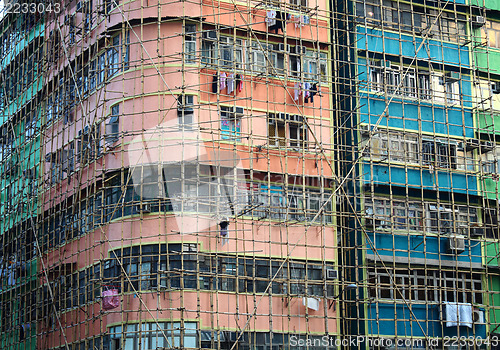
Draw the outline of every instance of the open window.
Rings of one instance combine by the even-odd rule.
[[[270,146],[281,147],[286,147],[286,115],[283,113],[279,113],[277,114],[269,114],[268,119],[268,141]]]
[[[178,121],[179,127],[186,130],[190,130],[194,127],[193,123],[194,123],[194,95],[188,95],[182,94],[177,97],[177,111]]]
[[[186,23],[184,27],[184,47],[185,53],[186,63],[191,64],[196,62],[196,34],[197,28],[195,24]]]
[[[111,144],[117,141],[119,137],[119,124],[120,106],[121,105],[117,104],[111,107],[111,113],[106,122],[106,130],[105,139],[107,144]]]
[[[93,160],[101,154],[100,143],[100,130],[99,125],[95,125],[91,126],[88,125],[78,132],[78,161],[85,164]]]
[[[241,123],[241,119],[243,115],[243,108],[234,106],[229,107],[227,106],[220,106],[221,126],[221,136],[223,140],[240,141]]]

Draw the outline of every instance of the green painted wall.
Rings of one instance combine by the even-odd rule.
[[[26,119],[12,122],[12,117],[44,88],[41,63],[36,76],[31,83],[20,95],[16,96],[5,106],[0,106],[0,126],[7,126],[13,129],[14,133],[13,151],[0,164],[0,199],[2,203],[0,226],[0,234],[8,237],[26,234],[32,235],[33,231],[27,234],[24,223],[29,223],[33,217],[35,222],[39,210],[36,193],[33,189],[37,186],[39,170],[35,173],[33,178],[26,177],[25,169],[38,169],[40,164],[40,128],[41,106],[35,106],[38,118],[33,135],[26,134]],[[14,256],[23,262],[21,275],[17,274],[12,284],[4,278],[0,284],[0,348],[12,350],[23,349],[36,349],[36,317],[28,310],[34,310],[35,305],[29,306],[35,301],[38,284],[37,274],[38,262],[37,258],[26,258],[27,252],[31,247],[21,253],[15,252]],[[43,23],[38,23],[22,36],[17,36],[18,40],[11,44],[11,48],[8,53],[3,53],[0,62],[0,71],[17,64],[16,57],[28,49],[30,42],[42,36],[45,29]],[[23,28],[23,18],[4,17],[0,26],[4,30],[12,30],[12,27]],[[6,210],[6,201],[11,201],[13,205],[12,209]],[[9,199],[5,190],[8,185],[12,188]],[[2,256],[3,262],[11,260],[9,256]],[[10,266],[16,266],[11,263],[5,263],[3,267]],[[25,242],[19,242],[19,246],[25,246]],[[6,173],[8,167],[14,170]],[[7,251],[4,246],[0,253]],[[14,167],[9,166],[14,163]]]

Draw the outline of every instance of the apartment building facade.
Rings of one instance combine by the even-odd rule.
[[[72,1],[46,23],[44,35],[50,60],[47,66],[41,152],[42,161],[39,224],[42,235],[43,265],[39,266],[40,295],[37,345],[42,348],[146,349],[164,347],[229,349],[288,347],[292,334],[305,341],[337,336],[336,298],[338,285],[331,137],[332,130],[331,45],[329,26],[329,5],[327,1],[274,3],[194,2],[170,3],[152,2]]]
[[[2,20],[1,29],[0,62],[0,108],[2,112],[0,119],[0,187],[1,191],[0,222],[1,247],[0,268],[1,281],[0,288],[0,313],[1,317],[0,346],[4,349],[36,349],[36,315],[38,256],[36,252],[36,220],[38,211],[37,192],[38,188],[37,171],[40,161],[40,140],[39,133],[43,82],[42,65],[44,24],[38,16],[25,14],[6,14]]]
[[[339,49],[340,60],[352,63],[344,66],[340,73],[343,78],[339,92],[343,97],[339,124],[345,126],[345,134],[338,142],[343,146],[341,171],[348,179],[348,198],[340,209],[346,230],[341,236],[343,266],[347,274],[361,286],[357,294],[346,295],[344,333],[388,340],[387,348],[447,348],[446,340],[455,337],[485,338],[493,330],[487,323],[493,293],[488,286],[484,250],[487,245],[487,210],[484,204],[486,187],[480,169],[482,156],[491,145],[482,139],[476,95],[480,74],[478,41],[470,42],[483,28],[482,6],[473,6],[463,1],[434,2],[358,1],[339,1],[337,7],[340,30],[343,34]],[[495,64],[493,59],[487,66],[490,71]],[[374,348],[364,343],[363,348]]]

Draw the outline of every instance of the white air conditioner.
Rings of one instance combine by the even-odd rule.
[[[334,280],[338,279],[338,271],[335,269],[326,269],[326,279],[329,280]]]
[[[281,42],[278,46],[279,51],[290,52],[290,45],[286,45],[282,43]]]
[[[150,203],[146,203],[142,204],[139,208],[139,210],[143,213],[148,213],[152,212],[152,208]]]
[[[371,133],[370,132],[376,133],[377,129],[376,126],[370,126],[365,124],[361,124],[360,126],[359,124],[359,130],[361,135],[367,136]]]
[[[449,236],[447,243],[447,249],[448,253],[460,254],[461,253],[465,251],[465,237],[459,235]]]
[[[500,82],[492,82],[491,85],[492,93],[495,94],[500,94]]]
[[[282,113],[278,113],[277,115],[277,119],[279,119],[285,121],[287,120],[289,116],[287,115],[289,114]]]
[[[486,23],[486,18],[483,16],[472,16],[472,25],[476,27],[481,27],[485,25]]]
[[[484,316],[484,311],[483,311],[476,308],[474,310],[473,308],[472,319],[474,324],[483,324],[485,323]]]

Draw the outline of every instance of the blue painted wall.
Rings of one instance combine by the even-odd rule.
[[[459,328],[459,332],[457,332],[457,327],[445,327],[442,318],[442,306],[439,304],[430,305],[411,303],[412,310],[420,325],[415,321],[406,305],[379,302],[377,305],[373,303],[368,305],[368,333],[392,336],[396,334],[399,336],[425,336],[420,328],[421,326],[428,337],[459,336],[470,336],[486,338],[486,325],[475,325],[473,329],[463,326]],[[413,319],[413,321],[402,321],[407,320]],[[397,320],[395,323],[394,318]]]
[[[357,26],[357,41],[356,46],[359,49],[399,56],[401,55],[412,58],[417,55],[417,59],[430,60],[456,66],[466,67],[470,66],[469,52],[468,47],[449,42],[443,42],[435,40],[426,40],[416,55],[416,52],[422,42],[422,38],[418,37],[413,38],[411,35],[406,35],[402,34],[400,38],[398,33],[394,33],[360,26]],[[384,37],[382,42],[382,32]]]
[[[404,105],[400,100],[394,98],[389,106],[388,111],[389,117],[383,116],[380,121],[379,125],[418,131],[420,123],[423,132],[436,133],[470,138],[474,137],[473,118],[473,113],[468,110],[463,111],[458,108],[433,106],[422,103],[419,107],[416,102],[412,104],[406,101]],[[382,99],[366,98],[366,94],[359,99],[360,111],[359,120],[362,124],[370,121],[373,125],[377,122],[385,108],[387,102]],[[421,119],[419,122],[419,115]]]
[[[397,185],[429,190],[434,190],[438,189],[441,191],[461,193],[472,195],[478,195],[478,190],[477,177],[473,175],[464,173],[445,171],[447,170],[430,172],[425,168],[420,169],[416,168],[410,168],[406,169],[401,166],[399,167],[392,165],[389,172],[389,166],[382,164],[374,164],[372,169],[370,164],[363,164],[363,180],[367,183],[372,183],[372,179],[375,184],[387,185],[390,183],[393,185]]]
[[[422,259],[430,259],[453,262],[457,261],[465,263],[474,263],[481,264],[482,260],[481,255],[481,246],[480,241],[474,240],[466,240],[465,249],[463,253],[457,255],[453,254],[448,254],[446,246],[448,238],[444,237],[415,235],[400,234],[402,235],[396,235],[381,233],[367,232],[377,251],[382,256],[387,256],[406,257]],[[367,254],[375,254],[370,245],[367,245]]]

